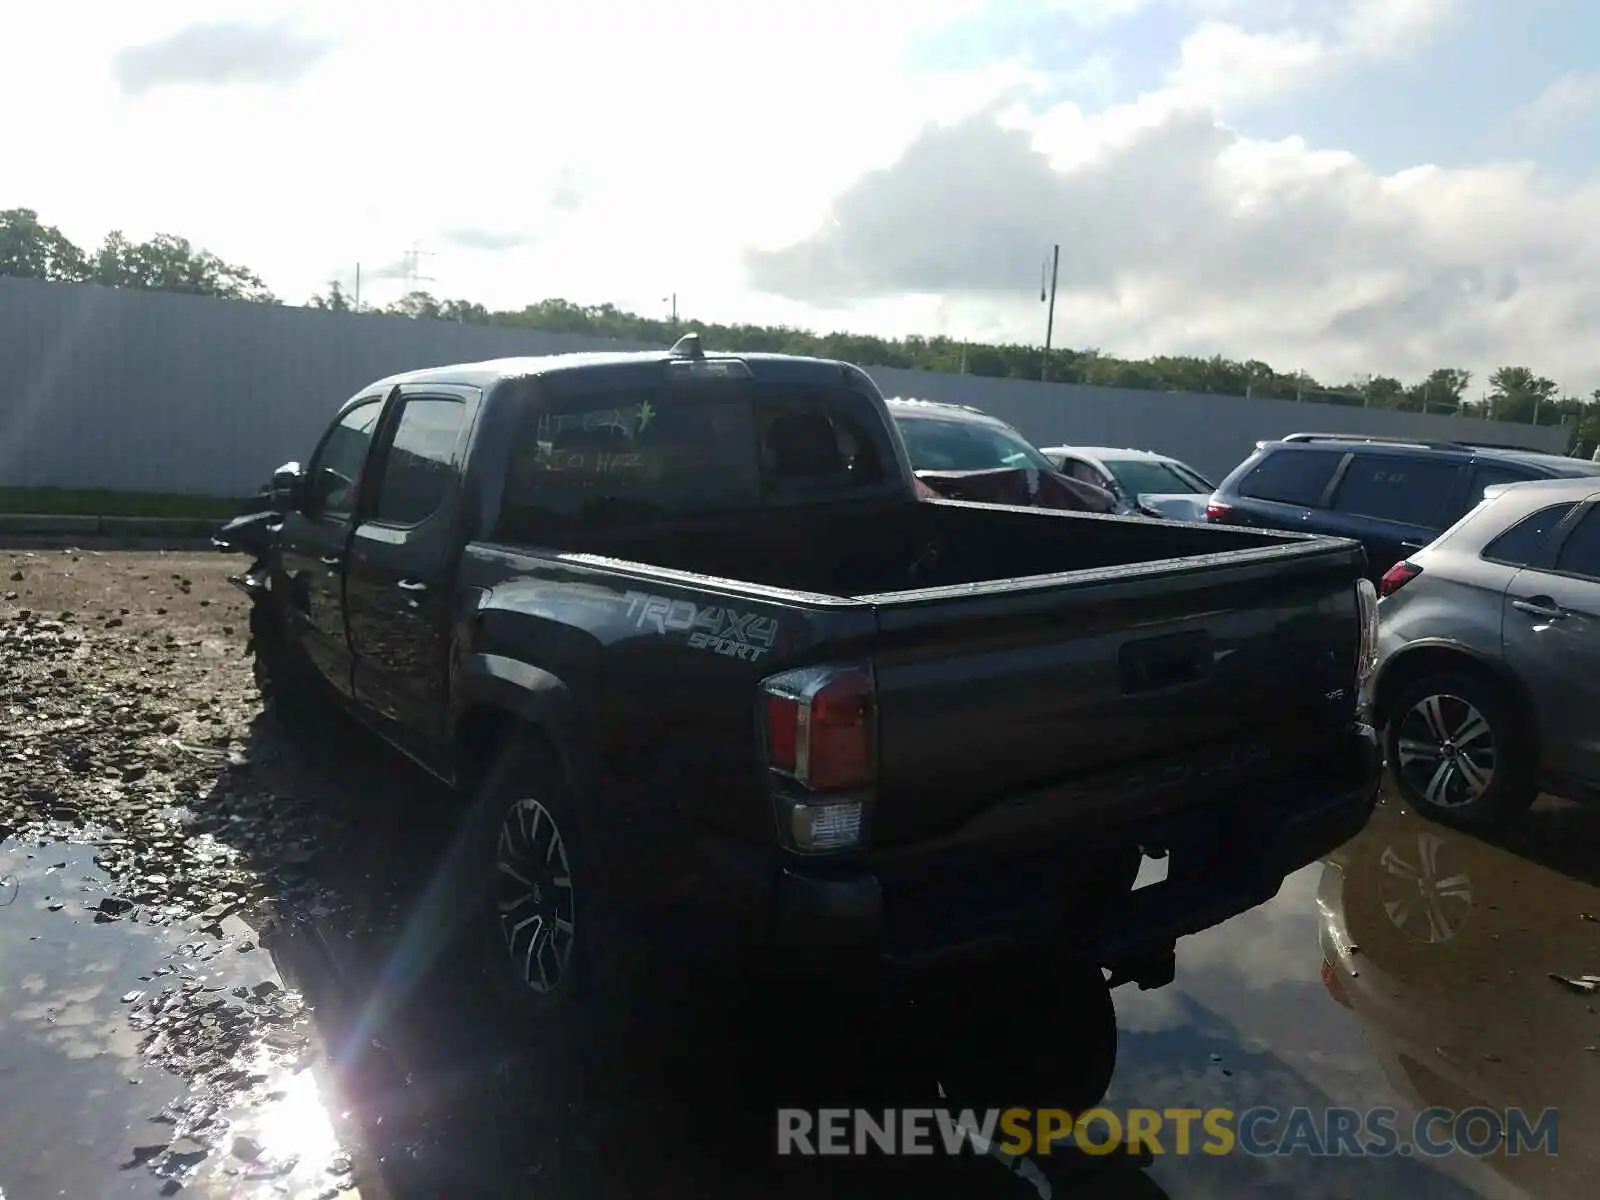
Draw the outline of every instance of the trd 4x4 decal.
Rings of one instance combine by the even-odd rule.
[[[689,601],[639,592],[629,592],[624,595],[629,619],[637,629],[651,630],[659,634],[687,632],[689,647],[756,662],[774,647],[778,631],[778,621],[774,618],[718,606],[699,607]]]

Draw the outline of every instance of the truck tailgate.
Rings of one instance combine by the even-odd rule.
[[[1308,750],[1308,741],[1336,736],[1352,720],[1359,617],[1356,590],[1363,551],[1350,541],[1314,539],[1273,547],[1027,579],[864,597],[875,605],[880,638],[874,660],[877,694],[878,788],[872,824],[874,845],[885,848],[953,833],[986,812],[1051,795],[1051,822],[1117,820],[1203,798]]]

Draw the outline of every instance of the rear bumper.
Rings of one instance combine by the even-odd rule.
[[[765,940],[778,966],[806,974],[930,968],[949,960],[1039,946],[1113,966],[1169,951],[1176,939],[1211,927],[1274,897],[1286,876],[1323,856],[1360,832],[1373,810],[1380,786],[1381,754],[1375,731],[1363,723],[1351,727],[1344,742],[1314,767],[1162,820],[1063,836],[1059,844],[1004,856],[955,850],[901,853],[886,861],[830,874],[791,863],[778,870]],[[1140,846],[1168,851],[1167,880],[1135,890],[1105,888],[1108,864],[1137,864]]]

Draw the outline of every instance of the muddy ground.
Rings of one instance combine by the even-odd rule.
[[[29,1166],[0,1148],[0,1195],[12,1200],[51,1195],[378,1196],[459,1197],[631,1192],[699,1194],[705,1157],[739,1189],[782,1186],[770,1173],[771,1100],[758,1098],[739,1070],[776,1043],[769,1029],[729,1030],[726,1015],[652,1011],[626,1050],[585,1076],[545,1079],[518,1032],[489,1001],[472,964],[434,935],[427,887],[437,854],[450,838],[450,797],[358,728],[340,720],[289,735],[262,713],[245,652],[248,602],[225,578],[244,563],[209,550],[133,552],[91,546],[33,546],[0,557],[0,876],[0,954],[12,958],[0,980],[0,1075],[14,1085],[0,1100],[0,1147],[31,1143],[47,1153]],[[977,1183],[1015,1191],[1015,1171],[985,1159]],[[56,1112],[19,1102],[48,1079]],[[938,1085],[929,1075],[906,1094],[932,1104]],[[816,1014],[794,1036],[832,1037]]]
[[[839,1025],[837,1014],[705,1007],[652,1016],[618,1052],[581,1077],[551,1074],[488,998],[470,962],[440,945],[427,888],[451,831],[449,799],[362,732],[336,720],[289,738],[261,714],[244,651],[246,600],[224,580],[242,561],[214,552],[38,546],[0,551],[0,1196],[417,1197],[864,1195],[885,1190],[949,1196],[1576,1195],[1597,1161],[1577,1146],[1558,1162],[1255,1159],[1133,1161],[1064,1152],[1023,1163],[993,1157],[871,1165],[773,1158],[773,1104],[936,1104],[947,1073],[981,1061],[1003,1080],[1009,1067],[995,1032],[1019,1016],[983,1010],[984,981],[971,981],[972,1019],[937,1045]],[[1128,1105],[1561,1104],[1572,1134],[1600,1116],[1600,1023],[1593,999],[1549,979],[1600,972],[1600,825],[1592,813],[1545,801],[1511,840],[1496,846],[1437,830],[1386,805],[1361,839],[1287,882],[1277,900],[1181,946],[1178,984],[1152,993],[1118,990],[1114,1028],[1094,1024],[1093,1007],[1028,1016],[1087,1063],[1108,1052],[1119,1064],[1107,1103]],[[1024,1036],[1014,1077],[1035,1078]]]

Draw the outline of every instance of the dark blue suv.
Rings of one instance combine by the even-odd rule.
[[[1259,442],[1256,451],[1222,481],[1206,508],[1207,521],[1341,536],[1361,541],[1367,551],[1369,576],[1375,581],[1391,566],[1431,541],[1478,503],[1486,486],[1562,476],[1600,475],[1600,463],[1512,448],[1451,442],[1421,442],[1343,434],[1295,433],[1280,440]]]

